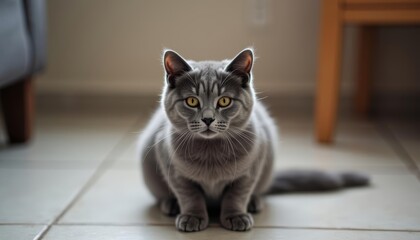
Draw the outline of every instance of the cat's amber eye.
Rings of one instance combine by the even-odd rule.
[[[219,106],[221,107],[225,107],[229,106],[231,102],[231,98],[227,97],[224,96],[224,97],[219,98],[218,103]]]
[[[186,102],[188,106],[193,107],[198,107],[199,103],[199,100],[197,98],[193,97],[188,97],[187,99],[186,97]]]

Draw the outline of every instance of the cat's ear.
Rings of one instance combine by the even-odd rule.
[[[163,54],[163,62],[166,74],[167,83],[172,87],[175,87],[175,78],[180,75],[191,70],[192,68],[188,64],[179,54],[174,51],[170,50],[165,50]]]
[[[225,69],[225,71],[230,72],[233,74],[239,75],[239,76],[243,77],[243,85],[247,85],[250,79],[252,67],[253,67],[254,55],[253,50],[250,48],[246,48],[239,53],[229,64]]]

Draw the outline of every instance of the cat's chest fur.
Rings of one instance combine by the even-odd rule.
[[[237,177],[244,174],[244,171],[249,169],[250,162],[249,161],[249,154],[253,152],[254,146],[249,143],[251,142],[237,140],[215,139],[213,140],[197,140],[192,142],[181,151],[176,152],[176,163],[174,165],[180,174],[200,184],[207,195],[214,197],[220,195],[224,187],[227,183],[231,182]],[[244,147],[247,151],[243,151]]]

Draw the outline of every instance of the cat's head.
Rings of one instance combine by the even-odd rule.
[[[233,60],[213,61],[204,61],[200,62],[188,61],[172,50],[165,50],[163,56],[163,63],[165,71],[165,84],[161,102],[170,121],[176,129],[183,131],[187,131],[203,138],[211,138],[225,136],[237,131],[245,126],[248,121],[253,109],[255,94],[252,85],[252,71],[254,56],[252,49],[243,49]]]

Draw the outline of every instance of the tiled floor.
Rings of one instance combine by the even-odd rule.
[[[177,232],[174,227],[174,219],[161,215],[152,197],[144,186],[135,152],[135,143],[138,133],[147,121],[150,110],[138,111],[52,111],[38,111],[35,138],[30,145],[11,147],[4,144],[4,135],[0,149],[0,239],[220,239],[416,239],[420,239],[420,185],[418,168],[420,164],[420,126],[414,122],[398,121],[366,121],[344,118],[340,120],[335,144],[330,146],[319,145],[313,141],[312,115],[279,111],[275,114],[282,133],[280,154],[275,168],[315,168],[329,170],[355,170],[365,172],[372,176],[371,187],[327,193],[295,194],[268,196],[266,200],[266,209],[255,217],[255,227],[250,232],[237,233],[224,230],[215,222],[204,232],[188,234]]]

